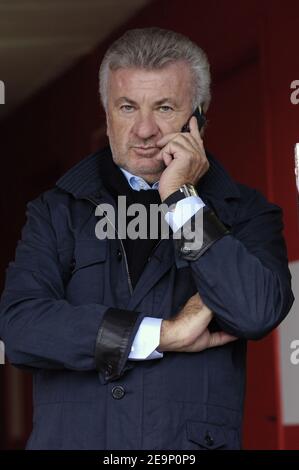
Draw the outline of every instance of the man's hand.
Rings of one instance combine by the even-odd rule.
[[[198,293],[189,299],[185,305],[177,315],[171,319],[162,321],[160,337],[160,343],[157,349],[161,352],[167,351],[184,352],[198,352],[204,349],[223,345],[229,342],[236,340],[237,338],[224,332],[219,332],[209,333],[208,326],[213,317],[213,313],[202,301]]]
[[[156,158],[163,160],[167,168],[163,172],[159,181],[159,192],[162,202],[171,194],[180,188],[183,184],[190,183],[195,185],[202,176],[207,172],[209,165],[205,152],[202,139],[199,132],[196,118],[192,117],[189,124],[190,132],[182,133],[174,133],[166,135],[155,144],[161,148],[160,155]]]

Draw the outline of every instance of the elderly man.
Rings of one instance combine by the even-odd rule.
[[[34,425],[27,449],[236,449],[240,447],[245,378],[246,340],[263,338],[287,315],[293,301],[280,210],[255,191],[234,182],[212,156],[206,154],[203,143],[204,117],[210,102],[210,82],[209,65],[205,53],[187,38],[174,32],[155,28],[129,30],[108,49],[100,67],[100,92],[107,119],[107,131],[110,147],[86,158],[60,178],[54,189],[46,192],[28,205],[27,222],[17,249],[15,261],[10,264],[1,304],[0,335],[5,341],[8,358],[17,366],[31,368],[34,382]],[[109,205],[118,215],[120,198],[124,198],[128,206],[138,203],[148,211],[153,204],[165,203],[165,220],[170,228],[170,237],[163,237],[160,229],[157,237],[121,237],[118,233],[132,222],[133,211],[123,214],[116,228],[102,207]],[[103,220],[115,229],[116,237],[97,237],[96,225]],[[191,231],[201,235],[201,244],[188,242]],[[148,216],[149,227],[154,221]]]

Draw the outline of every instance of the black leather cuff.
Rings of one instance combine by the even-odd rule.
[[[179,201],[183,199],[185,199],[185,195],[180,191],[178,191],[180,190],[176,191],[167,197],[163,202],[164,205],[165,203],[168,207],[169,208],[174,204],[175,204]]]
[[[96,368],[102,375],[106,382],[118,379],[122,374],[124,366],[127,360],[129,343],[139,314],[138,312],[126,310],[110,308],[105,314],[101,325],[99,329],[96,341],[95,358]]]
[[[222,223],[211,209],[206,206],[196,213],[191,220],[191,224],[189,223],[190,230],[186,232],[186,226],[184,225],[181,230],[181,235],[179,238],[175,238],[175,246],[178,251],[179,257],[189,261],[193,261],[196,260],[206,252],[217,240],[230,233],[227,227]],[[192,249],[192,238],[191,236],[195,229],[196,223],[196,217],[201,216],[200,211],[203,211],[202,215],[203,219],[200,225],[203,231],[201,248],[196,249]],[[187,234],[187,237],[183,236]]]

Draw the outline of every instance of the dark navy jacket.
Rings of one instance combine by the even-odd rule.
[[[95,204],[112,201],[102,183],[98,164],[101,152],[83,160],[60,179],[55,187],[28,204],[27,221],[17,248],[15,261],[9,264],[4,292],[1,300],[0,335],[5,342],[8,359],[17,366],[32,370],[34,383],[34,428],[27,447],[33,449],[166,449],[240,448],[245,379],[246,340],[262,338],[286,316],[293,302],[285,245],[282,236],[281,209],[267,202],[258,192],[233,182],[220,165],[211,157],[209,170],[199,184],[200,196],[231,232],[217,241],[198,259],[190,261],[181,256],[173,240],[162,240],[148,262],[133,292],[129,285],[125,259],[118,256],[121,247],[119,240],[98,240],[95,235]],[[135,362],[127,360],[135,334],[144,316],[168,318],[176,313],[197,290],[204,301],[214,313],[214,326],[239,337],[239,341],[197,353],[164,353],[163,359]]]

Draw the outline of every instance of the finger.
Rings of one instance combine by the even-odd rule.
[[[200,132],[198,128],[198,124],[197,120],[195,116],[192,116],[189,123],[190,133],[195,139],[198,142],[203,143],[202,138],[200,134]]]
[[[165,151],[164,147],[159,153],[156,158],[160,161],[163,161],[166,167],[172,162],[173,158],[171,154],[166,152]]]
[[[178,142],[185,146],[190,146],[190,148],[193,148],[197,153],[201,148],[201,143],[196,140],[190,133],[174,133],[172,134],[168,134],[158,141],[157,140],[156,145],[159,147],[163,147],[170,143],[171,142]]]
[[[195,294],[190,297],[190,299],[200,299],[201,301],[201,298],[198,292],[195,293]]]
[[[163,147],[162,152],[171,155],[174,159],[179,158],[187,158],[190,160],[194,158],[194,155],[196,155],[198,151],[188,142],[186,146],[186,142],[178,139],[174,139],[176,140],[172,140],[167,144]]]
[[[203,302],[198,292],[197,293],[190,297],[188,301],[189,302],[191,302],[197,304],[201,306],[203,305]]]
[[[208,347],[210,348],[215,347],[222,346],[230,342],[232,342],[238,339],[238,338],[222,331],[218,332],[215,332],[210,334],[209,346]]]
[[[161,138],[161,139],[156,142],[156,145],[159,147],[163,147],[174,138],[179,135],[181,135],[178,133],[169,133],[171,134],[167,134]]]
[[[172,155],[168,154],[169,153],[162,152],[162,157],[165,165],[167,168],[172,161],[173,160]]]

